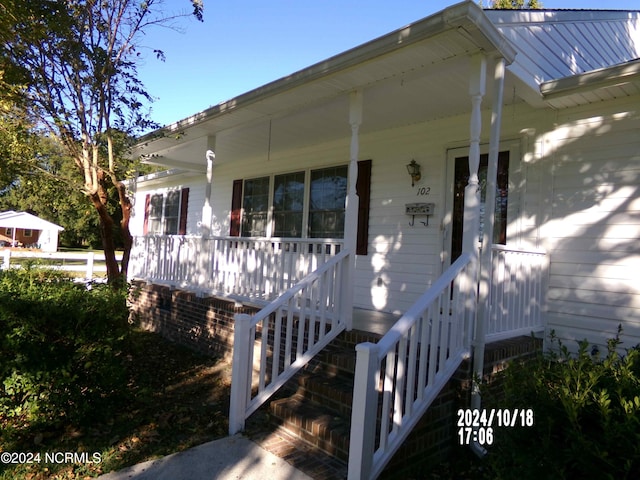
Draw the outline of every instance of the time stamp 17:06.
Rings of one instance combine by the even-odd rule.
[[[492,445],[494,441],[494,432],[496,428],[534,427],[534,413],[532,409],[516,409],[459,409],[457,412],[458,441],[460,445],[468,445],[472,443],[477,443],[483,445]]]

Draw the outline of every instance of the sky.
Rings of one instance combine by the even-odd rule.
[[[143,43],[147,48],[144,62],[138,69],[139,77],[155,100],[151,107],[151,118],[160,125],[168,125],[335,55],[442,10],[457,1],[405,0],[204,0],[204,22],[200,23],[194,18],[183,18],[176,23],[181,31],[158,27],[146,32]],[[640,0],[542,0],[543,8],[640,10]],[[165,0],[164,7],[170,13],[190,12],[190,0]],[[162,50],[167,58],[164,62],[156,59],[152,49]]]

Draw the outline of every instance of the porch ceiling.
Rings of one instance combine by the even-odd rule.
[[[200,171],[204,166],[204,156],[207,149],[216,150],[216,163],[234,161],[242,158],[265,156],[284,150],[349,138],[349,92],[358,88],[363,90],[363,122],[360,130],[362,134],[469,112],[471,103],[468,93],[471,70],[470,57],[481,51],[490,57],[503,56],[510,62],[515,55],[475,2],[462,2],[440,13],[349,51],[145,136],[136,149],[136,155],[154,155],[152,162],[174,167],[181,166]],[[525,88],[508,77],[505,89],[510,92],[513,88]],[[485,105],[491,105],[491,90],[489,80]]]

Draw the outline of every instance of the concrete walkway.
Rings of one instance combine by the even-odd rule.
[[[269,452],[242,435],[237,435],[214,441],[158,459],[146,462],[98,477],[101,480],[209,480],[215,479],[228,480],[312,480],[312,478],[298,470],[282,459]]]

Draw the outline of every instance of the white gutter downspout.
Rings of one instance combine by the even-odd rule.
[[[492,250],[495,213],[497,174],[504,84],[505,64],[504,58],[497,58],[494,69],[493,88],[493,107],[491,119],[491,128],[485,199],[485,212],[482,241],[482,247],[480,253],[480,264],[478,298],[478,312],[476,320],[476,328],[474,354],[474,376],[471,401],[471,409],[480,410],[481,406],[481,397],[478,386],[474,379],[482,380],[484,373],[484,359],[486,336],[486,323],[490,314],[489,297],[491,285]],[[488,452],[476,441],[472,441],[471,446],[472,451],[482,458]]]

